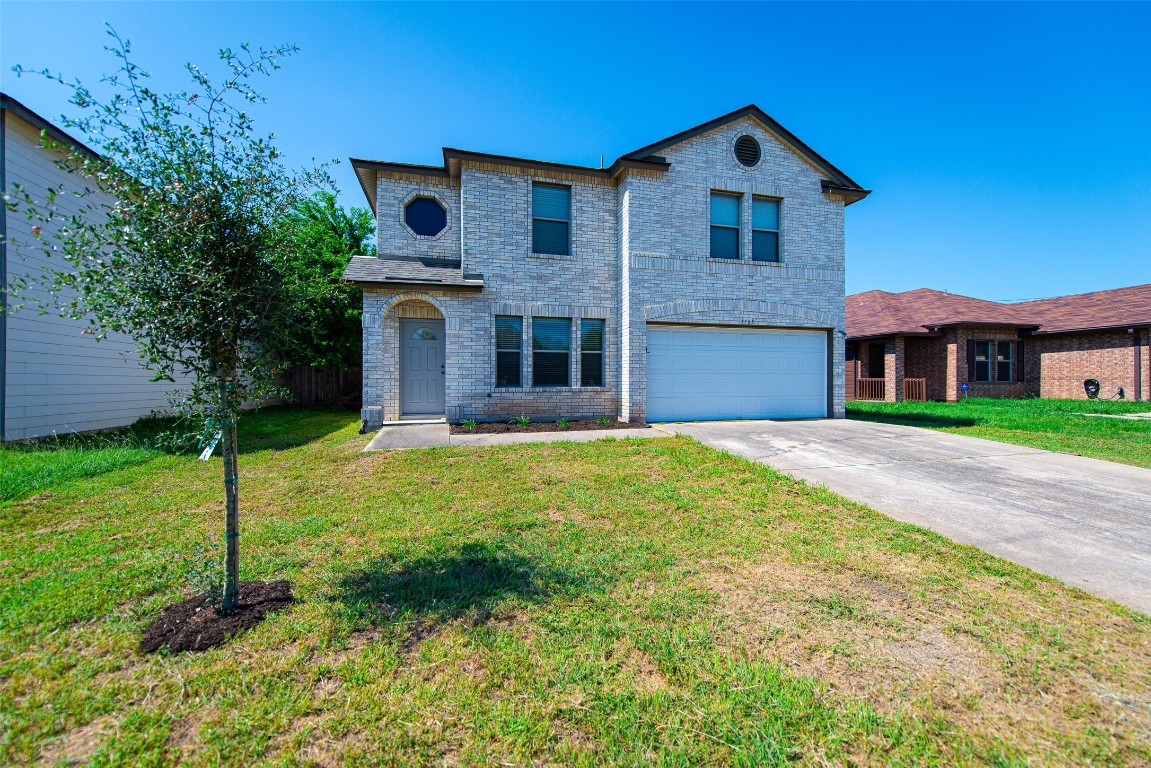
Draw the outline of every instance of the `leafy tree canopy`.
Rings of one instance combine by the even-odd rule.
[[[296,47],[222,49],[219,53],[222,71],[214,76],[189,63],[190,89],[164,94],[149,88],[149,75],[132,60],[130,44],[109,28],[117,70],[103,79],[99,93],[44,69],[39,73],[68,87],[80,116],[63,121],[100,154],[76,153],[60,167],[79,172],[96,187],[81,195],[78,212],[70,215],[57,206],[59,189],[40,202],[22,189],[8,205],[22,204],[28,216],[50,225],[44,248],[68,263],[52,275],[53,288],[66,314],[91,321],[98,338],[115,331],[130,335],[158,379],[181,382],[175,401],[185,412],[210,420],[221,430],[224,463],[226,549],[222,606],[227,611],[238,605],[238,467],[235,423],[242,405],[279,393],[275,375],[295,361],[300,341],[295,323],[313,316],[315,294],[300,267],[301,216],[283,214],[308,210],[313,192],[333,187],[325,169],[289,170],[270,137],[258,134],[248,109],[264,100],[252,81],[271,74]]]
[[[307,295],[296,304],[305,314],[291,324],[295,338],[290,359],[297,365],[335,366],[345,369],[361,365],[361,295],[359,289],[342,281],[342,273],[354,255],[374,255],[374,220],[370,209],[357,207],[347,210],[337,204],[336,194],[326,191],[319,191],[310,197],[300,199],[283,221],[295,243],[295,259],[291,268],[298,283],[295,291]]]

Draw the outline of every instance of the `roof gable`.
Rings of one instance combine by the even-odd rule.
[[[647,160],[660,151],[715,129],[748,117],[754,119],[786,145],[828,175],[834,186],[842,189],[868,193],[861,186],[755,105],[751,104],[742,108],[638,149],[622,156],[620,160]]]

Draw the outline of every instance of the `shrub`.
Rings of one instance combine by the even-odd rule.
[[[475,429],[477,423],[475,419],[468,419],[462,422],[463,428],[470,431]]]
[[[509,421],[509,425],[524,427],[530,424],[530,418],[525,415],[521,415],[516,417]]]
[[[597,425],[606,427],[606,426],[610,425],[612,421],[611,417],[606,416],[602,416],[595,419]]]
[[[560,417],[556,422],[558,426],[562,429],[566,429],[570,423],[570,419]]]

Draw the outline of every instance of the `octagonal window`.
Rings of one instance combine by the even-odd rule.
[[[410,229],[419,236],[434,237],[445,230],[447,222],[447,212],[437,199],[429,197],[417,197],[406,204],[404,211],[405,222]]]

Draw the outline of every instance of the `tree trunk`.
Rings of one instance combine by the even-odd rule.
[[[225,573],[222,610],[229,611],[236,608],[240,600],[239,589],[238,539],[239,535],[238,515],[239,507],[238,482],[238,466],[235,415],[231,414],[221,426],[226,502],[225,518],[226,544],[224,567]]]

